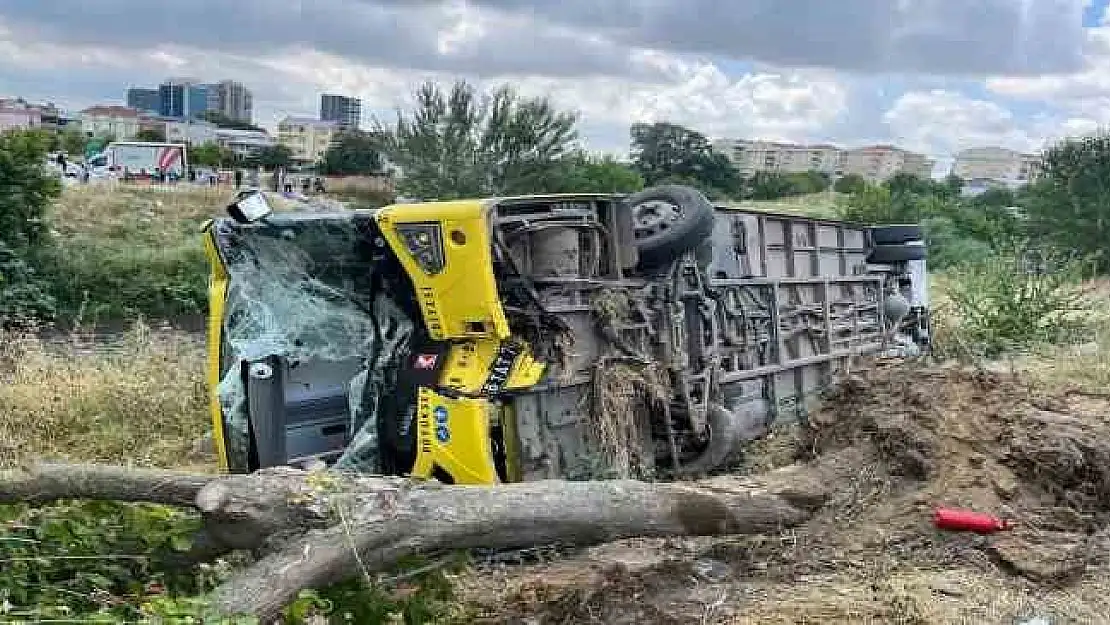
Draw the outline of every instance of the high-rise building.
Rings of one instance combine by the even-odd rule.
[[[209,86],[209,109],[214,110],[233,120],[249,123],[253,122],[253,99],[251,91],[241,83],[229,80],[225,80]]]
[[[320,121],[335,122],[345,128],[358,129],[361,119],[361,99],[340,95],[322,94],[320,104]]]
[[[209,109],[209,86],[192,79],[170,79],[159,86],[159,112],[162,116],[178,118],[196,118]]]
[[[159,89],[143,88],[129,88],[126,93],[127,107],[141,111],[157,113],[161,110]]]

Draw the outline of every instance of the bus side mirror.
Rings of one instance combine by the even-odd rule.
[[[247,224],[263,219],[271,214],[273,210],[263,194],[257,190],[245,190],[238,193],[235,199],[227,208],[228,212],[237,222]]]

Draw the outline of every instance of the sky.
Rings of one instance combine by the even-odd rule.
[[[631,122],[664,120],[687,125],[710,136],[856,145],[891,143],[946,161],[961,148],[992,145],[1033,152],[1058,137],[1097,130],[1110,121],[1110,0],[457,0],[195,0],[167,3],[144,0],[0,0],[0,94],[52,102],[74,111],[94,104],[121,103],[128,86],[154,86],[168,77],[188,76],[211,82],[227,78],[243,81],[254,92],[256,122],[271,128],[285,115],[316,116],[322,91],[362,97],[365,116],[392,117],[420,81],[464,78],[489,88],[508,83],[525,95],[543,95],[580,114],[580,136],[587,149],[626,154]]]

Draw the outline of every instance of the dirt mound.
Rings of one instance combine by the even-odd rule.
[[[1054,622],[1110,622],[1110,585],[1106,558],[1110,551],[1110,398],[1070,392],[1045,393],[1021,377],[974,369],[878,364],[843,381],[828,396],[825,408],[803,426],[782,431],[754,448],[747,463],[762,470],[788,461],[805,462],[834,452],[853,459],[853,479],[831,486],[832,500],[807,524],[779,535],[674,541],[628,541],[591,550],[553,564],[480,571],[470,587],[479,603],[498,608],[496,622],[781,623],[825,622],[1000,623],[1042,615]],[[1014,530],[990,536],[941,532],[931,525],[931,512],[937,506],[969,508],[1013,520]]]

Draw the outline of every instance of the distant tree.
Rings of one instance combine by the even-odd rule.
[[[841,177],[837,179],[833,186],[834,191],[846,194],[861,192],[868,184],[865,178],[861,175],[853,173]]]
[[[947,188],[948,192],[951,197],[959,197],[964,186],[964,180],[954,173],[953,173],[946,176],[942,184]]]
[[[382,172],[383,162],[378,139],[372,134],[357,130],[340,132],[332,142],[319,165],[319,171],[324,174],[331,175],[364,175]]]
[[[1110,272],[1110,192],[1106,181],[1110,179],[1110,133],[1103,131],[1089,136],[1065,139],[1043,153],[1042,174],[1026,191],[1026,210],[1033,233],[1064,250],[1069,250],[1092,256],[1102,272]]]
[[[255,157],[249,159],[249,164],[256,164],[268,169],[288,167],[292,164],[293,160],[292,150],[284,145],[279,144],[262,148]]]
[[[679,125],[665,122],[633,124],[630,130],[631,140],[631,156],[633,164],[648,184],[656,184],[665,179],[679,178],[697,180],[705,187],[715,188],[729,194],[737,193],[741,186],[739,174],[726,155],[714,150],[709,140],[699,132]]]
[[[418,197],[454,198],[541,192],[547,189],[556,166],[574,150],[577,139],[577,113],[559,110],[548,98],[523,98],[507,85],[483,95],[465,81],[460,81],[445,89],[433,82],[426,82],[415,91],[415,108],[407,113],[398,111],[395,123],[388,124],[375,120],[375,135],[385,155],[403,171],[397,188],[402,194]]]
[[[897,172],[884,183],[893,195],[904,193],[911,193],[921,195],[931,193],[934,189],[933,181],[921,178],[913,174],[905,172]]]
[[[135,137],[135,141],[160,142],[166,142],[166,137],[164,129],[148,128],[144,128],[139,130]]]
[[[207,142],[200,145],[190,147],[188,152],[190,164],[205,167],[217,167],[227,165],[233,163],[235,159],[234,154],[230,150],[220,147],[216,142]]]
[[[756,200],[773,200],[797,194],[795,184],[790,177],[774,172],[758,171],[747,180],[747,192],[744,197]]]
[[[72,156],[83,157],[88,143],[88,138],[86,134],[77,128],[67,128],[60,133],[61,149],[66,153]]]
[[[579,152],[565,158],[553,170],[556,174],[547,189],[552,192],[617,193],[629,193],[644,189],[644,181],[641,175],[629,165],[620,162],[611,156],[592,156]]]
[[[210,110],[204,112],[199,115],[200,119],[207,121],[223,129],[247,130],[262,131],[263,129],[252,123],[231,118],[218,111]]]
[[[825,173],[813,170],[800,173],[790,173],[785,176],[791,187],[789,191],[789,195],[802,195],[825,192],[831,185],[830,177]]]

